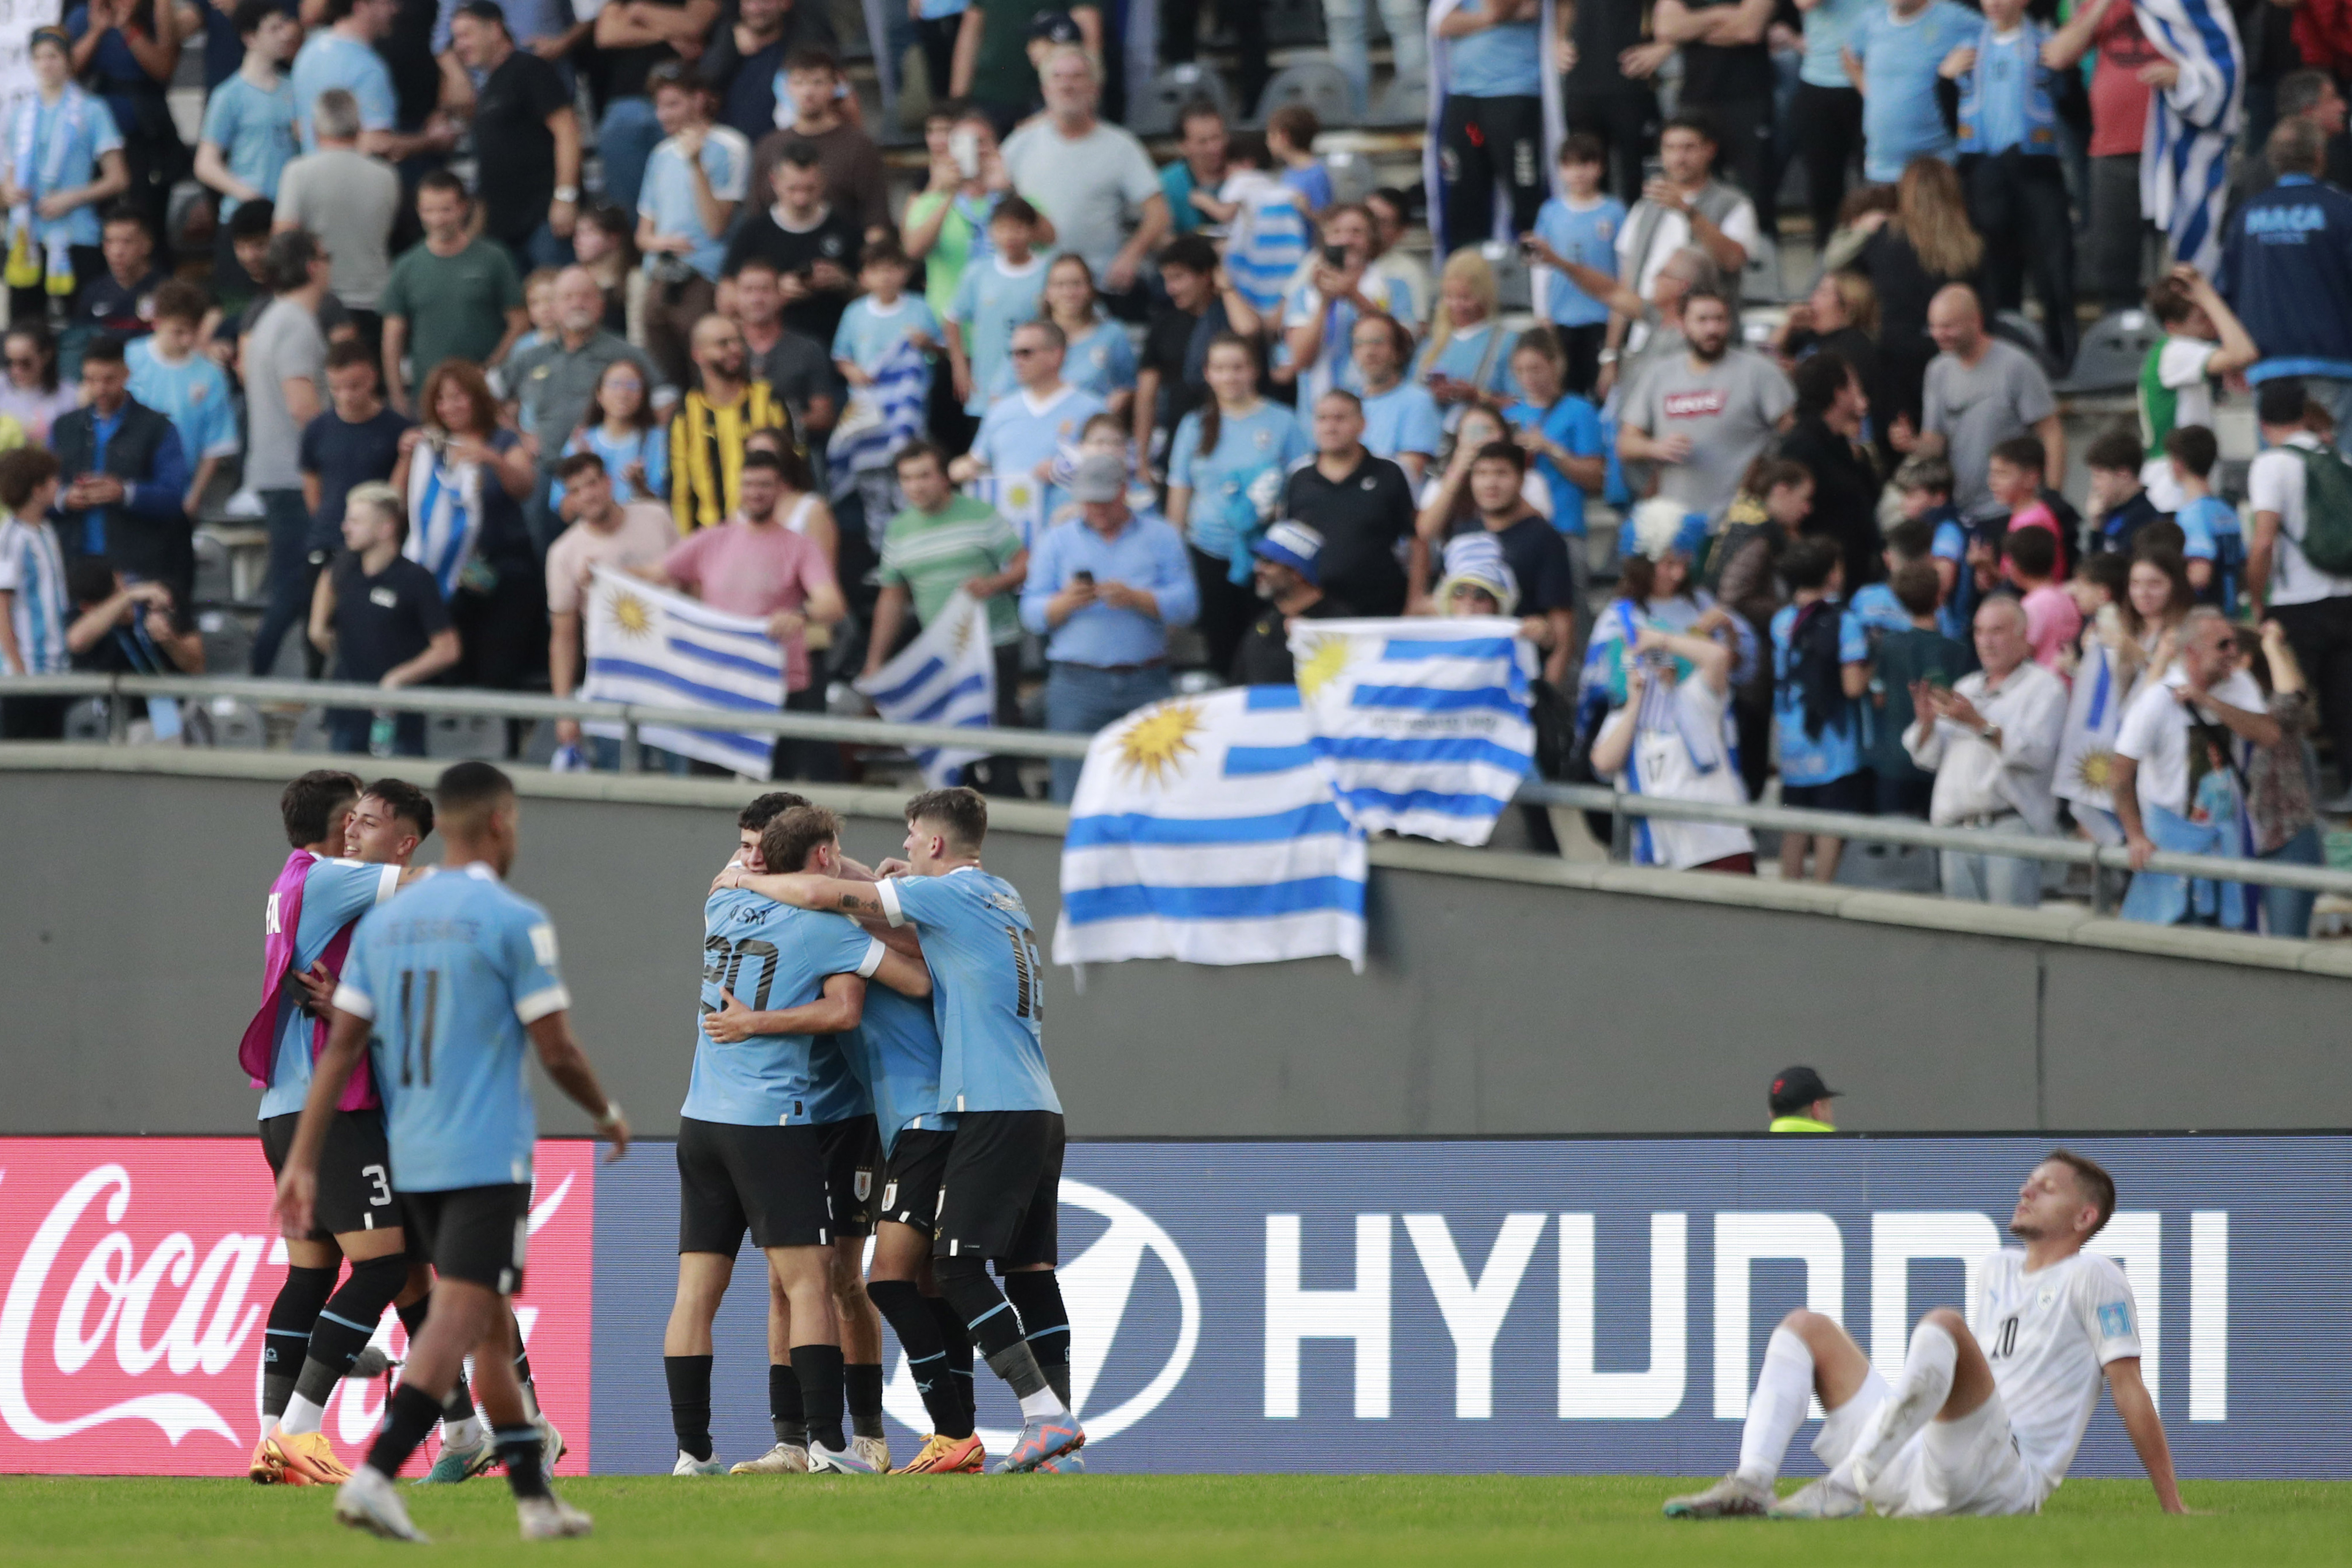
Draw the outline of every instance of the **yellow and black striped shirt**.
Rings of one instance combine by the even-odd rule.
[[[746,438],[757,429],[779,428],[796,449],[800,444],[789,410],[766,382],[754,380],[734,403],[713,409],[701,389],[688,390],[675,414],[670,428],[671,455],[670,472],[674,512],[681,535],[721,524],[736,512]]]

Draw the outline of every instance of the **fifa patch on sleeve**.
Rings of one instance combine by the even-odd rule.
[[[2131,1335],[2134,1332],[2129,1307],[2125,1302],[2114,1302],[2100,1305],[2096,1312],[2102,1336],[2109,1338],[2120,1338]]]

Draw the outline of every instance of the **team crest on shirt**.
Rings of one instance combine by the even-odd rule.
[[[821,239],[819,245],[820,251],[828,257],[836,258],[844,254],[844,243],[838,235],[827,235]]]
[[[1108,361],[1108,349],[1100,346],[1089,350],[1089,358],[1092,364],[1097,369],[1106,368]]]
[[[1598,239],[1605,243],[1612,240],[1616,228],[1615,220],[1602,218],[1595,225],[1595,232]]]
[[[1261,429],[1254,434],[1254,443],[1261,450],[1269,449],[1274,434],[1268,429]]]

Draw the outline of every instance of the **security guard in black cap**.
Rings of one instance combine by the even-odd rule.
[[[1801,1065],[1788,1068],[1774,1077],[1769,1087],[1769,1105],[1773,1117],[1768,1131],[1776,1134],[1821,1134],[1835,1132],[1831,1102],[1841,1093],[1829,1088],[1812,1067]]]

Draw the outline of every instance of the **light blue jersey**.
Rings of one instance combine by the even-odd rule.
[[[229,172],[274,203],[281,172],[298,152],[296,105],[292,82],[281,77],[269,89],[257,87],[240,72],[212,90],[202,121],[199,141],[218,145]],[[224,221],[243,204],[238,197],[220,196],[221,216]]]
[[[1803,49],[1799,80],[1818,88],[1852,90],[1853,85],[1843,68],[1843,53],[1855,29],[1872,9],[1881,7],[1884,0],[1822,0],[1804,15],[1802,27]]]
[[[826,977],[842,973],[870,977],[886,952],[880,943],[839,914],[797,910],[741,889],[719,889],[706,902],[705,960],[699,1006],[701,1015],[720,1010],[725,989],[753,1011],[800,1008],[819,998]],[[717,1043],[702,1031],[697,1019],[693,1076],[680,1115],[701,1121],[732,1125],[786,1125],[815,1123],[809,1105],[815,1087],[811,1062],[813,1038],[810,1034],[754,1035],[736,1043]]]
[[[209,457],[235,456],[241,449],[229,384],[223,371],[208,357],[194,352],[177,365],[163,360],[154,350],[152,337],[140,337],[124,346],[131,396],[143,404],[165,414],[173,423],[191,465]]]
[[[1392,459],[1401,452],[1416,452],[1433,459],[1442,444],[1442,423],[1436,404],[1426,389],[1407,380],[1382,393],[1363,395],[1361,399],[1365,427],[1361,444],[1376,455]]]
[[[866,1092],[877,1119],[886,1155],[894,1148],[897,1136],[905,1130],[950,1130],[956,1124],[955,1114],[938,1111],[942,1048],[931,1005],[879,987],[869,987],[860,1028],[836,1038],[851,1071]]]
[[[1410,379],[1425,384],[1433,374],[1442,374],[1454,381],[1475,384],[1483,392],[1515,399],[1519,392],[1508,364],[1517,338],[1491,321],[1453,333],[1442,348],[1435,347],[1433,337],[1417,357]],[[1451,417],[1458,423],[1459,408]]]
[[[1133,346],[1125,328],[1117,321],[1106,319],[1087,333],[1067,342],[1062,375],[1065,381],[1108,402],[1114,392],[1133,389],[1139,372]],[[993,398],[1007,395],[1018,388],[1013,370],[1008,359],[992,391]]]
[[[1912,625],[1909,613],[1895,597],[1891,586],[1885,582],[1874,582],[1864,586],[1854,593],[1850,603],[1849,613],[1862,623],[1865,631],[1887,632],[1910,630]]]
[[[851,1036],[835,1034],[814,1037],[810,1052],[810,1087],[806,1099],[808,1118],[814,1124],[824,1125],[871,1113],[874,1108],[866,1085],[856,1071],[845,1043]],[[876,998],[885,993],[887,988],[876,985],[867,987],[864,1006],[870,1011]]]
[[[1066,497],[1063,488],[1037,476],[1037,467],[1076,445],[1087,419],[1107,410],[1102,399],[1066,384],[1042,404],[1025,389],[990,402],[971,444],[971,454],[987,465],[995,482],[997,509],[1019,530],[1026,548]]]
[[[1450,40],[1446,45],[1446,89],[1449,94],[1476,98],[1536,97],[1541,93],[1540,63],[1545,52],[1536,20],[1500,23]],[[1486,10],[1492,0],[1461,0],[1460,13],[1474,14]]]
[[[1792,674],[1794,660],[1791,638],[1799,606],[1782,606],[1770,622],[1774,664],[1774,711],[1783,785],[1801,786],[1831,783],[1861,768],[1859,709],[1846,700],[1815,736],[1807,733],[1801,691]],[[1871,653],[1864,626],[1850,610],[1834,609],[1839,618],[1838,658],[1842,664],[1867,661]]]
[[[892,878],[878,884],[878,895],[892,925],[916,925],[934,982],[933,1010],[942,1045],[938,1108],[943,1112],[1061,1111],[1043,1051],[1041,1027],[1043,969],[1026,906],[1013,885],[975,866],[962,866],[942,876]]]
[[[1296,463],[1313,455],[1313,446],[1291,411],[1273,402],[1263,402],[1244,416],[1222,415],[1216,448],[1202,453],[1203,410],[1186,413],[1176,431],[1169,459],[1169,485],[1192,491],[1186,519],[1186,537],[1199,550],[1230,562],[1243,538],[1263,532],[1265,516],[1253,492],[1270,486],[1278,509],[1283,478]]]
[[[55,674],[67,673],[71,665],[66,629],[73,615],[59,539],[55,526],[43,518],[32,522],[10,517],[0,522],[0,590],[10,593],[8,612],[19,658],[14,663],[0,654],[0,674]]]
[[[657,235],[688,236],[694,244],[685,259],[705,278],[715,283],[719,277],[726,253],[726,235],[711,235],[705,225],[692,175],[675,137],[658,143],[646,164],[638,205],[639,215],[650,218]],[[751,153],[748,140],[730,127],[720,125],[707,128],[698,161],[717,201],[740,204],[747,191]],[[658,258],[650,255],[645,259],[648,270]]]
[[[302,152],[315,152],[318,144],[313,120],[318,97],[336,87],[350,90],[357,102],[362,131],[393,131],[396,125],[397,101],[390,71],[383,57],[373,47],[327,28],[312,34],[299,51],[289,77]]]
[[[972,393],[966,404],[967,414],[982,415],[988,407],[991,390],[1010,364],[1010,338],[1016,325],[1037,319],[1050,256],[1039,252],[1017,268],[999,255],[971,258],[959,281],[950,314],[960,326],[971,368]]]
[[[919,294],[903,294],[896,303],[886,309],[877,305],[870,295],[853,300],[845,310],[831,346],[831,356],[835,361],[848,361],[871,376],[888,356],[919,332],[936,345],[944,345],[944,330],[927,301]],[[919,386],[926,407],[932,385],[933,371],[928,352],[921,357]]]
[[[1601,194],[1589,207],[1574,207],[1563,196],[1548,199],[1539,211],[1535,232],[1559,257],[1612,277],[1617,275],[1616,238],[1627,217],[1626,206],[1613,197]],[[1579,288],[1564,276],[1548,267],[1538,267],[1539,310],[1549,320],[1568,327],[1606,323],[1609,308]]]
[[[385,1105],[394,1187],[420,1193],[530,1182],[536,1119],[527,1079],[528,1026],[571,1006],[559,969],[556,933],[541,906],[507,888],[487,863],[476,862],[427,878],[361,921],[333,1002],[336,1008],[373,1022],[373,1076]]]
[[[349,859],[321,859],[315,862],[304,877],[299,920],[297,925],[291,972],[299,976],[321,960],[338,933],[399,891],[400,866],[371,864]],[[269,1083],[257,1113],[261,1120],[300,1112],[312,1080],[314,1019],[300,1009],[301,987],[289,983],[279,992]]]
[[[1972,40],[1982,18],[1957,0],[1931,0],[1925,8],[1908,18],[1897,18],[1887,5],[1874,5],[1853,26],[1845,45],[1864,63],[1865,178],[1873,183],[1895,183],[1910,159],[1923,154],[1950,160],[1957,140],[1947,126],[1936,95],[1939,67],[1952,49]]]
[[[110,152],[120,152],[125,143],[106,102],[68,82],[53,105],[33,91],[19,99],[10,124],[8,155],[12,180],[36,199],[62,191],[79,190],[94,183],[98,176],[100,158]],[[42,246],[98,246],[102,236],[98,204],[84,203],[60,217],[33,216],[34,239]]]

